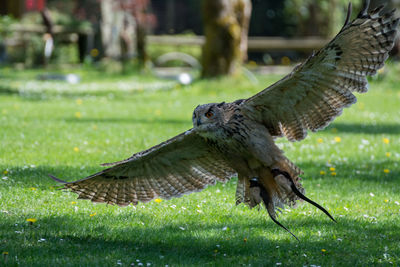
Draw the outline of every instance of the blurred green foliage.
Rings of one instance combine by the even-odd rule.
[[[19,32],[7,31],[0,31],[0,42],[6,38],[14,38],[15,44],[7,47],[7,57],[9,62],[21,62],[30,67],[40,65],[42,65],[44,61],[44,50],[45,42],[42,34],[39,33],[19,34]],[[51,62],[56,64],[67,63],[78,63],[79,59],[78,48],[68,40],[68,36],[64,34],[62,35],[56,34],[54,38],[54,45],[56,49],[54,49],[51,58]],[[79,21],[71,14],[64,13],[53,8],[50,12],[51,18],[54,24],[55,25],[64,27],[64,30],[68,32],[86,32],[91,30],[91,24],[87,21]],[[17,24],[23,27],[35,25],[43,25],[43,20],[39,12],[28,12],[19,21],[9,16],[0,16],[0,29],[6,29]]]
[[[4,29],[8,28],[11,24],[15,23],[16,21],[12,16],[8,15],[3,15],[5,16],[0,16],[0,29]],[[11,32],[1,31],[0,32],[0,43],[4,41],[4,39],[9,37],[13,34]]]
[[[349,2],[348,0],[286,0],[284,8],[286,22],[290,25],[290,33],[299,36],[315,36],[332,37],[338,32],[343,25],[347,13],[347,9]],[[362,1],[360,0],[354,0],[350,2],[353,4],[353,16],[360,8]]]

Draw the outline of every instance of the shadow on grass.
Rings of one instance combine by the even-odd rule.
[[[191,223],[185,231],[181,230],[179,225],[166,221],[158,227],[138,226],[137,221],[151,221],[150,216],[141,214],[127,215],[127,226],[114,225],[109,217],[97,216],[96,220],[88,220],[83,218],[71,220],[70,216],[55,216],[41,219],[39,227],[24,226],[24,234],[19,235],[9,234],[17,238],[10,240],[7,249],[31,259],[25,263],[47,264],[62,259],[67,260],[69,265],[114,266],[120,259],[125,267],[139,259],[142,263],[150,262],[154,265],[211,265],[235,264],[274,265],[279,261],[285,265],[301,266],[311,264],[361,266],[373,264],[386,253],[384,247],[390,244],[397,244],[400,240],[400,227],[394,224],[373,224],[362,220],[340,219],[337,224],[327,223],[309,217],[286,222],[300,238],[300,243],[288,236],[278,240],[272,239],[269,233],[279,231],[272,223],[250,221],[242,216],[235,216],[235,222],[228,222],[229,231],[221,231],[228,224],[199,221]],[[11,222],[2,220],[0,224],[2,230],[15,228]],[[387,248],[387,253],[396,258],[400,257],[400,253]],[[321,236],[315,235],[321,227],[323,232]],[[19,246],[20,242],[25,242],[26,246]],[[332,230],[337,236],[331,236]],[[41,238],[46,241],[38,242]]]
[[[364,134],[399,134],[400,132],[400,124],[380,123],[376,125],[357,123],[334,123],[327,128],[328,129],[336,128],[337,129],[339,133],[354,133],[359,134],[357,133]]]
[[[19,91],[17,90],[15,90],[9,87],[3,86],[5,85],[0,85],[0,95],[19,95]]]
[[[150,261],[154,265],[217,265],[221,266],[245,264],[260,265],[275,265],[278,261],[285,265],[301,266],[314,264],[329,266],[333,265],[361,266],[378,264],[380,258],[388,263],[392,259],[400,258],[399,250],[392,249],[400,240],[400,227],[395,223],[389,223],[389,219],[380,218],[374,223],[364,218],[356,219],[350,215],[336,216],[337,224],[332,223],[326,218],[320,220],[300,214],[292,219],[282,218],[282,223],[301,239],[300,243],[295,240],[271,222],[263,209],[265,220],[247,218],[245,214],[221,215],[212,220],[184,219],[186,215],[176,214],[179,218],[172,217],[158,218],[160,224],[156,226],[151,222],[156,219],[151,214],[138,211],[130,213],[99,215],[90,218],[86,215],[58,215],[55,211],[30,227],[23,218],[18,228],[16,222],[20,215],[4,215],[0,221],[0,237],[0,248],[10,252],[9,264],[17,264],[14,255],[18,255],[21,264],[27,266],[39,266],[59,264],[66,266],[86,265],[95,266],[115,266],[120,259],[125,267],[139,259],[145,264]],[[40,189],[49,190],[49,186],[58,185],[47,176],[50,173],[68,181],[80,178],[103,169],[96,166],[84,169],[62,166],[38,166],[34,168],[9,168],[10,173],[8,183],[12,186],[14,181],[18,181],[15,186],[36,186]],[[399,171],[394,171],[388,176],[370,174],[353,177],[353,164],[342,164],[335,167],[342,172],[341,177],[318,177],[331,185],[347,180],[358,180],[362,183],[375,183],[385,190],[398,192],[398,182],[394,179],[400,175]],[[302,163],[302,167],[310,172],[309,179],[316,170],[314,163]],[[272,233],[285,233],[275,240]],[[229,230],[221,230],[227,226]]]

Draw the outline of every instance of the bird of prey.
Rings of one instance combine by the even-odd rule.
[[[201,190],[217,181],[226,182],[237,175],[236,204],[244,203],[251,207],[264,204],[268,213],[274,222],[285,229],[276,219],[276,211],[286,205],[293,207],[300,198],[319,208],[333,220],[332,216],[322,207],[305,196],[300,177],[302,171],[284,155],[283,151],[274,143],[274,138],[285,137],[290,141],[299,141],[305,138],[309,129],[314,132],[324,128],[347,107],[357,102],[353,92],[362,93],[367,92],[368,84],[366,76],[375,74],[384,64],[389,52],[393,46],[399,19],[394,17],[394,12],[382,13],[383,5],[368,13],[369,1],[366,1],[362,10],[354,20],[350,22],[351,8],[350,3],[344,26],[332,41],[293,70],[289,75],[253,96],[230,103],[212,103],[197,106],[193,113],[193,128],[153,147],[137,153],[122,161],[104,164],[110,167],[90,176],[74,182],[66,182],[52,176],[56,181],[64,183],[64,187],[78,194],[79,198],[123,206],[140,202],[146,202],[156,198],[166,199]]]

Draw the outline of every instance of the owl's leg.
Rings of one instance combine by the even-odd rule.
[[[261,204],[260,206],[260,204],[262,201],[261,193],[260,191],[260,187],[258,186],[258,182],[257,178],[253,178],[249,180],[250,204],[250,208],[257,206],[259,212]]]
[[[271,201],[274,207],[278,207],[283,208],[284,206],[284,198],[283,193],[280,189],[269,168],[268,168],[263,167],[258,170],[259,177],[258,175],[258,182],[262,184],[269,195],[271,199]],[[273,212],[276,209],[274,208]]]
[[[322,211],[331,219],[335,222],[337,221],[330,215],[330,214],[327,210],[317,203],[313,201],[307,197],[302,193],[299,190],[294,183],[292,178],[287,172],[276,169],[274,169],[271,171],[274,176],[279,177],[285,177],[289,183],[291,190],[300,198],[313,205]]]
[[[250,187],[253,188],[257,188],[258,190],[260,199],[263,201],[269,215],[273,222],[288,232],[295,238],[299,241],[299,239],[289,230],[278,221],[276,219],[275,207],[272,201],[271,195],[268,192],[268,191],[263,184],[264,183],[259,182],[258,179],[254,179],[250,180]]]
[[[238,180],[237,185],[235,199],[236,197],[236,205],[238,205],[241,203],[245,203],[245,204],[250,206],[251,208],[250,195],[250,183],[248,178],[244,176],[239,173],[238,176]]]

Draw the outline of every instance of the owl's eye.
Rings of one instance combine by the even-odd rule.
[[[209,111],[206,113],[205,112],[205,116],[208,118],[210,118],[214,115],[213,112]]]

